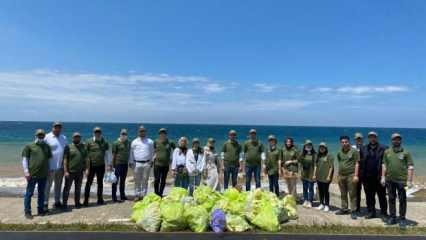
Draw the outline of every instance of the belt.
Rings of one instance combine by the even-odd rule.
[[[150,160],[140,161],[136,161],[138,160],[134,161],[140,163],[145,163],[150,162]]]
[[[177,165],[177,168],[184,168],[186,166],[184,165]]]

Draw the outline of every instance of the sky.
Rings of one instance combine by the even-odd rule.
[[[274,1],[230,0],[201,1],[197,0],[83,1],[40,1],[2,0],[0,6],[0,120],[35,121],[73,121],[233,124],[395,127],[426,128],[426,0],[401,1],[375,0],[343,1],[339,0],[319,1]]]

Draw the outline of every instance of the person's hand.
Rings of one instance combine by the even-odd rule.
[[[316,175],[313,175],[312,180],[315,182],[317,179]]]
[[[132,169],[134,169],[135,166],[133,162],[129,162],[129,167]]]
[[[107,171],[110,172],[112,171],[112,165],[108,165],[107,167]]]
[[[87,170],[89,169],[85,170],[85,175],[88,176],[89,174],[89,170]]]
[[[412,181],[408,181],[407,183],[407,187],[410,189],[411,188],[413,188],[413,182]]]
[[[49,178],[50,177],[53,176],[54,171],[53,170],[49,170],[48,173]]]
[[[291,161],[286,161],[285,164],[287,167],[290,163],[291,165]]]
[[[66,171],[65,170],[64,175],[67,179],[68,178],[70,174],[68,173],[70,172]]]
[[[382,175],[381,180],[380,182],[383,187],[386,185],[386,180],[384,176],[383,177]]]
[[[359,181],[359,177],[358,176],[354,176],[353,179],[353,183],[358,183]]]
[[[327,177],[326,181],[329,182],[331,182],[331,177]]]
[[[239,172],[243,172],[243,169],[241,165],[239,168]]]
[[[177,174],[176,170],[172,170],[172,174],[174,178],[175,176],[176,178]]]
[[[29,173],[25,173],[25,177],[28,182],[31,178],[31,175]]]

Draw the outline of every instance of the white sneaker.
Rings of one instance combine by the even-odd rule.
[[[317,210],[323,210],[325,206],[322,204],[320,204],[317,208]]]
[[[323,210],[325,212],[329,212],[330,210],[329,206],[325,206]]]
[[[303,205],[301,205],[305,208],[307,208],[308,204],[308,201],[304,201]]]
[[[307,208],[312,208],[312,202],[308,202],[307,204]]]

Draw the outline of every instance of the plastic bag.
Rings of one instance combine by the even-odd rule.
[[[161,204],[160,209],[161,213],[161,217],[163,221],[161,225],[161,229],[159,229],[163,232],[167,232],[183,230],[186,228],[186,222],[184,216],[184,207],[182,203],[181,202],[163,201]]]
[[[291,195],[287,195],[282,201],[282,205],[285,210],[287,210],[287,214],[289,219],[296,219],[298,218],[296,202],[295,197]]]
[[[198,232],[198,233],[206,231],[208,227],[209,215],[205,208],[201,206],[191,206],[193,207],[186,208],[184,214],[184,216],[188,225],[193,232]]]
[[[220,233],[224,232],[227,224],[226,223],[226,218],[225,214],[222,210],[218,209],[215,209],[212,213],[211,217],[210,226],[214,233]]]
[[[196,206],[196,203],[193,197],[187,196],[188,197],[184,197],[181,201],[181,202],[184,206],[185,209],[189,207]]]
[[[112,184],[117,182],[117,178],[114,173],[114,170],[110,171],[108,171],[105,173],[104,180],[103,178],[104,183],[108,184]]]
[[[224,211],[224,212],[228,214],[239,215],[243,215],[244,213],[245,208],[246,204],[246,193],[241,193],[237,190],[234,188],[230,188],[224,191],[222,198],[218,201],[217,201],[213,209],[220,209]]]
[[[150,204],[154,202],[158,202],[159,203],[161,202],[161,198],[157,195],[153,193],[150,193],[146,195],[142,201],[139,201],[134,204],[132,208],[133,210],[131,217],[131,220],[134,222],[140,222],[143,216],[143,210]]]
[[[158,232],[160,228],[161,224],[161,218],[160,203],[158,202],[154,202],[150,204],[143,210],[143,212],[142,216],[138,224],[140,224],[145,231],[150,232]]]
[[[228,231],[233,232],[243,232],[247,231],[251,229],[251,227],[247,221],[241,216],[229,214],[227,214],[226,217],[226,227]]]
[[[195,189],[193,194],[194,198],[194,200],[208,211],[210,211],[217,201],[221,198],[220,194],[213,190],[209,187],[204,185],[201,185]]]
[[[163,198],[163,202],[164,201],[181,202],[183,198],[187,196],[188,195],[188,191],[186,189],[178,187],[173,187],[175,188],[172,188],[167,196]]]
[[[266,231],[272,232],[276,232],[280,230],[280,224],[278,220],[278,217],[274,209],[271,205],[266,205],[261,209],[259,213],[255,215],[251,223],[256,226],[260,229]]]

